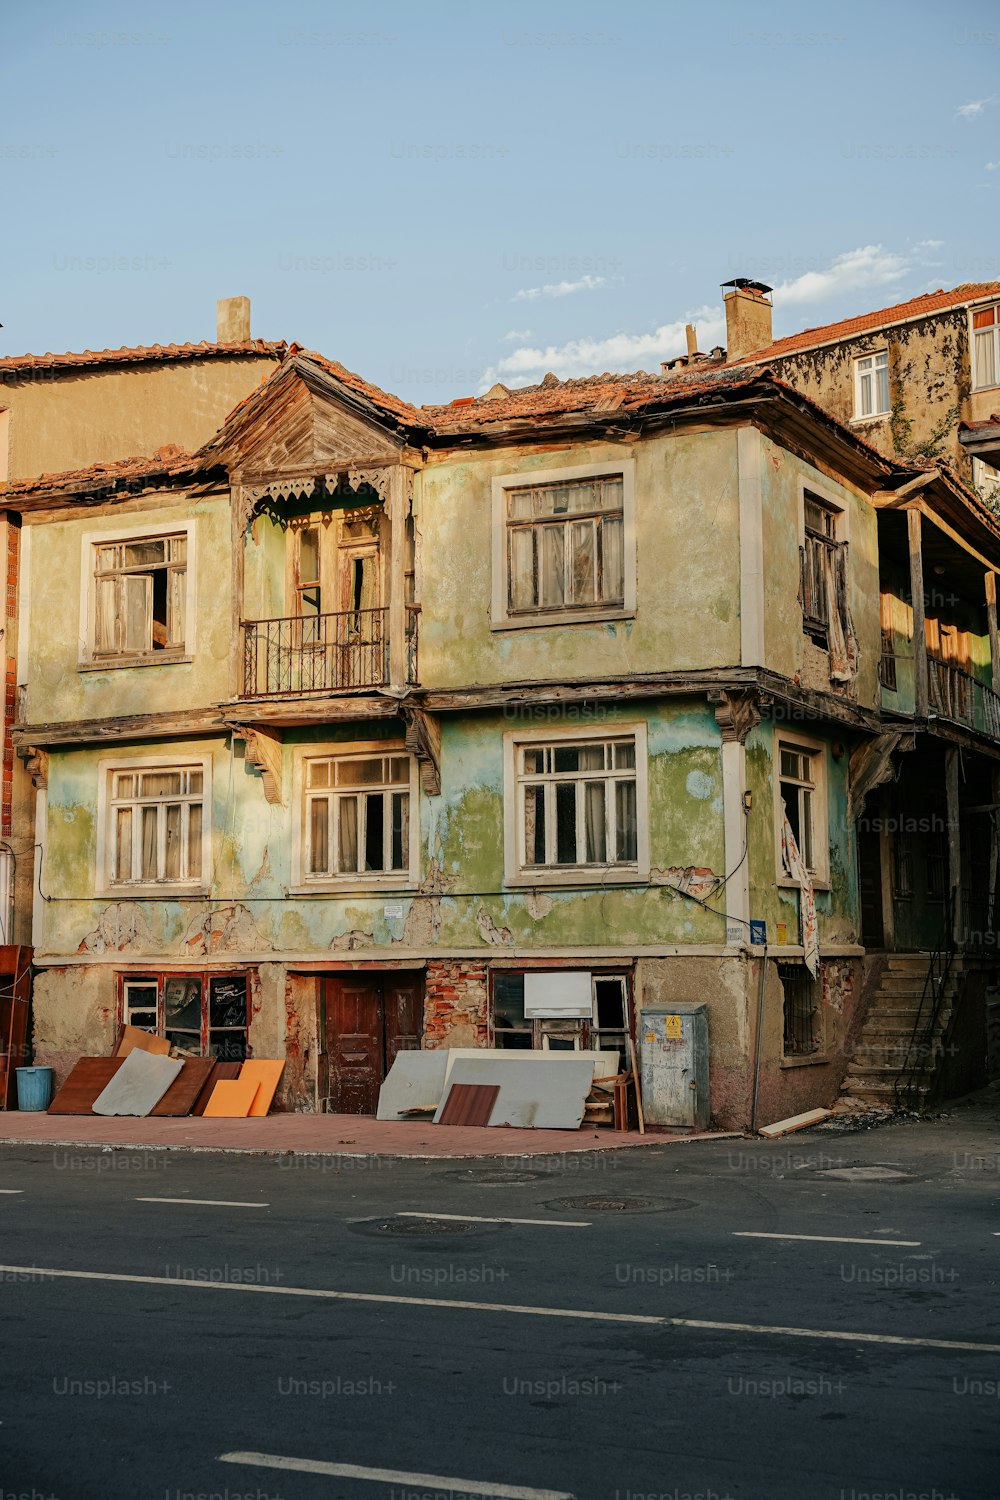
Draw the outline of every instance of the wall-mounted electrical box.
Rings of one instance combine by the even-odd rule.
[[[708,1030],[707,1004],[703,1002],[679,1002],[672,1005],[658,1005],[640,1009],[638,1031],[643,1112],[645,1120],[650,1124],[695,1130],[707,1129],[710,1117]]]

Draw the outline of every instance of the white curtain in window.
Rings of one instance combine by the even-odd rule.
[[[338,871],[343,872],[356,872],[358,868],[358,800],[354,797],[340,797],[338,801],[339,838],[338,847]]]
[[[624,602],[624,535],[623,522],[619,519],[610,519],[602,522],[601,529],[601,538],[603,570],[601,597],[604,602]]]
[[[539,536],[541,555],[539,604],[546,607],[558,607],[564,603],[565,595],[564,573],[565,569],[564,553],[565,535],[564,527],[551,525],[540,529]]]
[[[96,651],[101,652],[112,652],[117,649],[116,622],[117,587],[115,579],[99,579],[96,585]]]
[[[814,892],[810,875],[800,852],[788,819],[785,814],[781,834],[781,855],[783,867],[792,878],[798,882],[800,890],[800,922],[805,964],[813,978],[818,974],[819,955],[818,934]]]
[[[572,603],[589,604],[595,602],[595,522],[588,520],[574,523],[570,526]]]
[[[590,863],[607,863],[606,831],[606,784],[602,781],[584,783],[584,804],[586,839],[586,860]]]
[[[975,382],[976,388],[992,387],[1000,383],[997,366],[997,351],[996,336],[992,328],[976,333],[974,341],[975,355]]]
[[[529,528],[521,528],[511,531],[510,536],[511,559],[510,564],[510,606],[515,609],[531,609],[535,604],[533,531]]]
[[[155,881],[157,876],[158,809],[154,807],[142,807],[141,879]]]

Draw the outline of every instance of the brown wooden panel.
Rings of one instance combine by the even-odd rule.
[[[438,1121],[440,1125],[486,1126],[500,1092],[500,1085],[472,1085],[456,1083],[452,1085]]]
[[[381,984],[377,981],[353,977],[326,980],[327,1048],[329,1063],[329,1108],[332,1112],[359,1115],[375,1115],[379,1089],[384,1075],[384,1051]]]
[[[93,1103],[122,1066],[124,1059],[120,1057],[84,1057],[79,1059],[47,1109],[50,1114],[91,1115]]]
[[[383,983],[385,1030],[385,1072],[391,1067],[398,1052],[406,1050],[420,1050],[423,1014],[423,979],[400,975],[398,979],[390,973],[386,975]]]
[[[182,1070],[150,1113],[151,1116],[162,1116],[177,1117],[191,1115],[216,1065],[213,1058],[188,1058],[183,1061]]]
[[[212,1064],[190,1113],[200,1116],[204,1115],[206,1106],[214,1090],[215,1085],[220,1081],[238,1079],[242,1064],[239,1062],[217,1061],[213,1059],[188,1059],[188,1061],[208,1062]]]
[[[30,1045],[28,1041],[31,982],[32,948],[0,944],[0,1110],[17,1108],[16,1068],[30,1064]]]

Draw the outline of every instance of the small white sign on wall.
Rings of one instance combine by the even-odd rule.
[[[388,919],[401,919],[404,914],[403,903],[386,903],[383,908],[384,917]]]
[[[551,970],[524,974],[524,1001],[526,1018],[592,1018],[593,1011],[591,972]]]

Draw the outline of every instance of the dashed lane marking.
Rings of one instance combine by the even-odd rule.
[[[210,1206],[218,1206],[248,1208],[257,1208],[270,1207],[269,1203],[223,1200],[204,1200],[188,1198],[158,1197],[137,1197],[135,1201],[142,1202]]]
[[[235,1451],[219,1455],[219,1461],[253,1467],[307,1473],[331,1477],[351,1478],[393,1485],[413,1485],[432,1491],[497,1497],[501,1500],[575,1500],[570,1492],[558,1491],[441,1476],[304,1459],[261,1453]]]
[[[766,1239],[825,1243],[870,1245],[877,1246],[912,1247],[920,1246],[922,1242],[906,1240],[843,1237],[769,1232],[733,1231],[733,1236]]]
[[[592,1227],[590,1221],[568,1221],[500,1216],[480,1216],[444,1213],[429,1211],[400,1211],[392,1216],[465,1222],[486,1223],[505,1223],[525,1225],[541,1225],[547,1227]]]

